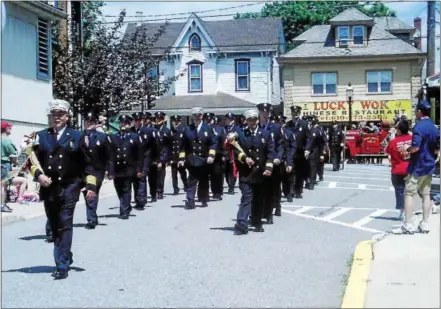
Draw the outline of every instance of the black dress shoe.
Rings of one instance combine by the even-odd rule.
[[[53,243],[54,241],[54,240],[53,236],[47,236],[45,241],[48,243]]]
[[[139,211],[142,211],[146,209],[144,208],[146,207],[138,205],[133,208]]]
[[[185,204],[185,209],[191,210],[189,209],[195,209],[195,205],[194,201],[187,201]]]
[[[206,208],[204,207],[208,207],[208,204],[205,200],[203,203],[202,201],[201,207]]]
[[[298,193],[296,193],[294,197],[296,199],[302,199],[302,197],[303,199],[302,194]]]
[[[234,235],[243,235],[248,234],[248,228],[241,225],[237,223],[236,223],[234,227]]]
[[[267,224],[274,224],[273,217],[274,216],[270,215],[266,217]]]
[[[94,228],[98,225],[97,224],[96,222],[89,221],[91,222],[88,222],[85,226],[86,229],[96,229]]]
[[[312,183],[308,185],[308,189],[310,190],[314,190],[314,183],[313,185]]]
[[[163,194],[158,194],[158,199],[160,200],[164,199],[164,198]]]
[[[264,230],[261,224],[257,225],[256,224],[254,231],[257,232],[264,232]]]
[[[152,202],[157,202],[157,197],[152,197],[151,203]]]
[[[234,195],[234,188],[229,188],[228,190],[228,194]]]
[[[325,178],[321,177],[320,176],[319,181],[323,181],[324,179]]]
[[[179,190],[174,190],[173,196],[174,195],[179,195]]]
[[[287,200],[287,202],[292,203],[293,202],[293,198],[292,197],[288,197]]]
[[[276,208],[274,215],[277,216],[279,216],[280,218],[281,214],[281,208]]]
[[[129,215],[121,215],[117,218],[124,220],[125,220],[129,219]]]
[[[51,275],[54,277],[54,280],[59,280],[66,279],[68,276],[68,271],[66,270],[59,270],[55,272]]]

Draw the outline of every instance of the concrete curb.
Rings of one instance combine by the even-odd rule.
[[[364,308],[367,287],[371,263],[373,259],[373,247],[374,241],[372,240],[360,242],[357,246],[354,253],[353,260],[349,276],[348,283],[345,290],[344,296],[342,301],[341,308]]]
[[[42,209],[37,212],[28,214],[20,215],[16,215],[12,214],[7,216],[3,215],[2,216],[2,226],[4,226],[8,225],[12,223],[30,220],[32,219],[41,217],[46,215],[43,207]],[[105,194],[101,196],[100,195],[100,200],[114,196],[116,196],[116,193],[108,193],[110,194]],[[77,206],[81,205],[85,205],[84,198],[83,200],[79,199],[81,200],[77,203]]]

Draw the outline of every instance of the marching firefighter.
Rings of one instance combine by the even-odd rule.
[[[270,195],[273,189],[267,185],[273,169],[274,144],[270,131],[258,127],[258,112],[255,110],[249,110],[245,112],[245,116],[248,128],[234,137],[235,141],[230,141],[230,146],[234,147],[234,151],[238,162],[239,174],[239,186],[242,195],[241,201],[237,215],[237,220],[234,227],[235,235],[242,235],[248,233],[248,217],[250,216],[251,226],[254,226],[256,232],[264,232],[262,225],[262,217],[264,210],[265,204],[271,204]],[[237,142],[234,146],[233,142]]]
[[[178,184],[178,174],[179,172],[184,187],[184,191],[187,192],[187,174],[186,170],[184,166],[178,166],[180,147],[181,140],[183,136],[183,133],[185,129],[185,125],[181,123],[182,117],[178,115],[171,116],[171,125],[172,129],[171,130],[171,136],[172,144],[170,154],[170,160],[169,162],[171,166],[172,178],[172,182],[174,191],[173,195],[178,195],[180,190]]]
[[[295,177],[294,182],[294,198],[298,199],[302,197],[303,189],[303,185],[307,177],[307,170],[308,172],[307,164],[305,156],[305,152],[306,144],[309,133],[308,123],[304,120],[300,118],[301,108],[300,106],[291,106],[291,112],[292,120],[287,122],[287,127],[292,131],[295,136],[296,142],[296,151],[294,155],[294,173]]]
[[[341,128],[337,123],[336,121],[333,121],[333,126],[330,132],[330,144],[331,156],[331,160],[333,167],[333,171],[339,171],[340,167],[341,157],[341,152],[343,148],[344,144],[343,145],[344,139],[344,134]]]
[[[207,207],[209,199],[209,172],[212,164],[213,164],[218,146],[216,136],[211,128],[203,122],[203,109],[199,107],[192,108],[193,123],[185,128],[181,142],[179,157],[179,165],[183,167],[185,162],[189,171],[189,176],[187,182],[187,194],[186,209],[195,209],[195,203],[196,188],[199,184],[199,198],[202,203],[202,207]]]
[[[152,114],[149,112],[144,112],[143,115],[142,120],[143,118],[143,127],[148,127],[148,128],[152,127]]]
[[[274,154],[271,155],[274,161],[274,166],[271,177],[267,179],[269,188],[271,188],[269,195],[270,195],[271,202],[264,205],[264,216],[268,224],[273,224],[273,208],[279,217],[281,213],[281,194],[282,170],[283,169],[282,162],[284,154],[284,137],[282,133],[280,124],[272,123],[270,115],[273,106],[269,103],[261,103],[257,105],[259,112],[259,125],[260,129],[269,131],[270,136],[273,140],[274,148]]]
[[[110,179],[114,179],[115,170],[114,169],[114,160],[112,156],[111,138],[105,133],[97,131],[96,127],[98,119],[98,115],[93,111],[91,111],[84,116],[86,130],[83,135],[83,140],[91,158],[91,162],[94,169],[97,180],[96,191],[96,195],[88,200],[87,195],[87,191],[82,192],[84,193],[86,207],[87,223],[85,227],[87,229],[94,229],[98,224],[97,209],[99,198],[99,192],[102,185],[107,170],[109,180]]]
[[[213,116],[213,122],[212,127],[216,136],[218,148],[217,147],[215,159],[213,165],[211,176],[211,190],[213,195],[213,199],[218,200],[222,200],[223,198],[224,164],[225,158],[227,154],[223,146],[225,141],[226,135],[225,128],[221,125],[220,120],[217,116]]]
[[[137,177],[133,179],[133,185],[132,183],[133,189],[135,202],[136,204],[134,208],[138,210],[143,210],[147,200],[146,195],[146,180],[145,176],[141,177]],[[132,114],[133,121],[133,125],[130,129],[130,131],[139,135],[143,127],[143,122],[144,114],[140,112],[136,112]]]
[[[320,129],[318,125],[318,119],[315,115],[311,117],[310,126],[310,132],[305,150],[305,157],[308,163],[309,168],[308,172],[309,172],[307,179],[307,187],[309,190],[313,190],[316,181],[317,169],[320,153],[319,155],[321,139]]]
[[[171,145],[171,132],[169,128],[165,124],[164,118],[166,116],[164,112],[156,112],[155,114],[156,122],[155,120],[156,138],[156,145],[158,153],[158,159],[156,162],[157,173],[156,184],[156,192],[151,192],[152,196],[157,196],[158,199],[163,199],[164,189],[164,185],[166,173],[166,165],[168,162],[168,152]],[[151,180],[154,181],[154,179]]]
[[[225,165],[225,179],[227,183],[228,187],[228,194],[234,194],[234,187],[236,183],[237,178],[233,176],[235,176],[233,172],[234,164],[234,158],[233,158],[229,155],[226,156]],[[241,129],[235,122],[236,117],[237,116],[232,113],[228,113],[225,115],[226,123],[226,134],[228,134],[234,132],[238,133],[242,130]]]
[[[37,133],[34,142],[33,151],[29,156],[32,164],[30,170],[34,179],[40,183],[40,199],[44,202],[44,206],[49,222],[54,240],[54,258],[56,266],[52,276],[58,280],[67,278],[70,266],[73,262],[73,255],[71,251],[73,231],[73,219],[75,206],[79,199],[80,193],[84,185],[84,175],[86,175],[85,179],[86,199],[91,200],[96,198],[97,179],[90,155],[82,141],[81,132],[67,126],[70,104],[63,100],[52,100],[49,105],[52,126]]]
[[[120,212],[119,219],[128,220],[132,208],[130,202],[132,185],[136,178],[140,178],[143,177],[142,169],[144,160],[142,150],[142,142],[140,139],[139,135],[130,131],[130,125],[133,119],[128,115],[122,115],[119,117],[120,127],[120,132],[111,136],[111,142],[113,150],[113,154],[115,159],[115,171],[114,186],[120,202]]]
[[[282,175],[282,193],[289,203],[293,201],[293,192],[294,176],[293,171],[289,173],[285,171]],[[286,135],[286,129],[287,131],[286,123],[287,117],[282,115],[278,115],[275,120],[281,125],[283,133],[285,137],[284,154],[284,162],[288,162],[287,159],[287,152],[290,144],[294,138],[293,134]],[[293,164],[293,162],[290,163]]]
[[[139,135],[140,132],[143,125],[143,113],[139,112],[136,112],[132,114],[133,122],[134,124],[132,128],[131,126],[131,132],[133,132]]]
[[[319,181],[323,181],[325,160],[325,156],[329,153],[329,148],[327,131],[319,122],[319,128],[321,139],[319,146],[319,161],[317,169],[317,174],[319,178]]]

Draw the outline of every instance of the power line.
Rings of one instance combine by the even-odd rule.
[[[212,12],[218,11],[222,11],[239,8],[246,7],[262,4],[266,2],[258,2],[256,3],[251,3],[235,6],[223,8],[204,10],[199,11],[195,11],[176,13],[166,14],[146,15],[127,15],[124,17],[159,17],[172,16],[185,15],[189,15],[193,13],[198,14]],[[103,17],[114,17],[118,19],[119,15],[103,15]]]

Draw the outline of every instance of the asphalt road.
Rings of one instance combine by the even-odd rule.
[[[392,220],[397,213],[394,209],[394,194],[391,188],[388,166],[346,165],[344,171],[332,172],[327,165],[324,180],[313,192],[305,191],[303,199],[283,204],[283,216],[275,218],[275,225],[266,225],[264,233],[250,233],[244,236],[234,236],[232,229],[240,197],[239,193],[233,196],[226,195],[222,202],[209,202],[209,208],[183,209],[185,195],[169,196],[141,212],[134,211],[129,220],[117,220],[118,202],[116,197],[104,198],[99,205],[100,226],[91,231],[84,229],[85,211],[83,205],[76,209],[73,247],[74,267],[66,280],[54,281],[50,275],[53,270],[52,244],[44,243],[44,218],[11,224],[2,229],[2,307],[225,307],[339,307],[344,286],[343,279],[347,271],[347,263],[359,241],[370,239],[376,233],[387,230],[397,222]],[[171,192],[170,182],[165,192]]]

